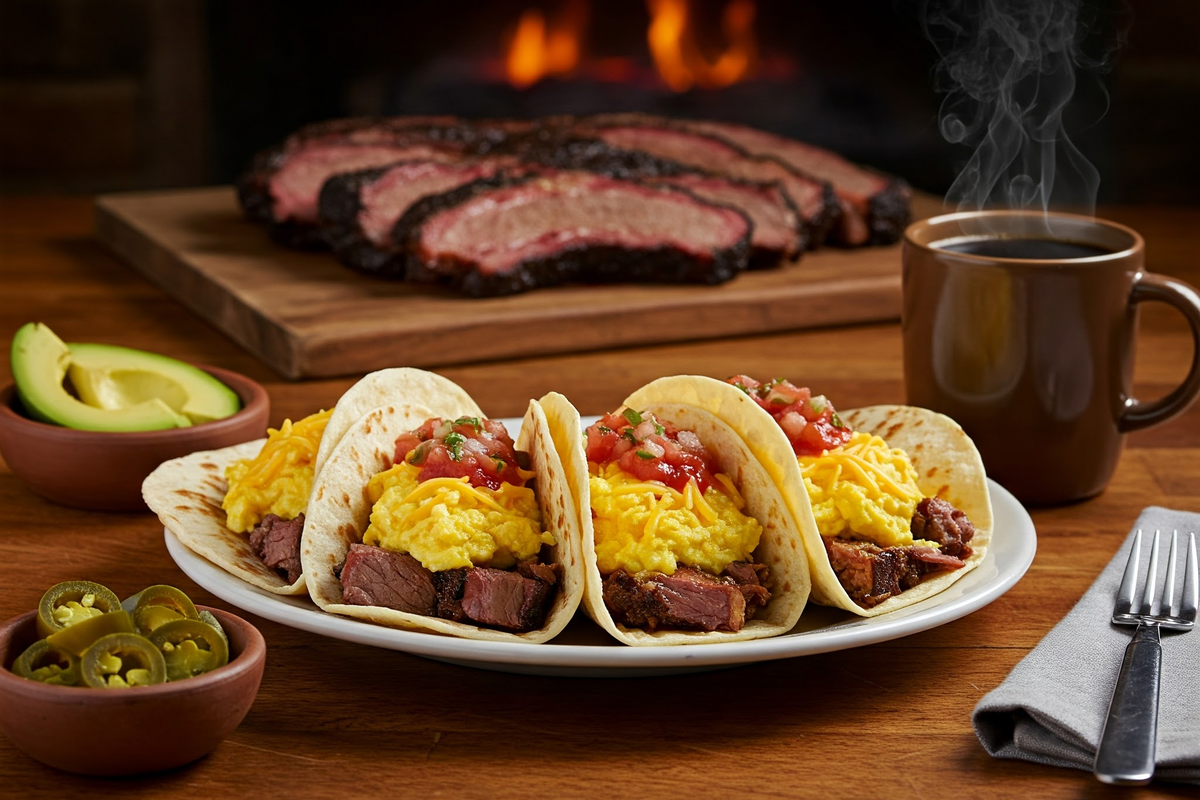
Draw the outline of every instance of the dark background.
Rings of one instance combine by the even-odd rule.
[[[533,116],[550,113],[630,110],[741,121],[821,144],[855,159],[904,176],[919,188],[942,194],[971,150],[945,143],[938,132],[937,52],[922,29],[923,4],[906,0],[846,0],[836,3],[759,0],[755,25],[761,68],[746,80],[727,88],[672,92],[657,78],[646,47],[647,5],[643,0],[593,0],[584,46],[587,60],[618,59],[629,74],[619,81],[586,71],[516,90],[497,72],[509,36],[523,10],[536,5],[552,16],[563,7],[559,0],[330,3],[212,0],[0,0],[0,192],[85,192],[231,182],[252,155],[308,121],[355,114],[449,113],[470,116]],[[1078,93],[1067,114],[1067,131],[1101,173],[1100,203],[1200,203],[1200,3],[1190,0],[1084,3],[1083,53],[1107,66],[1080,72]],[[722,46],[719,20],[725,0],[693,0],[697,37],[711,52]]]

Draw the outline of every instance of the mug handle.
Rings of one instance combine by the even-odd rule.
[[[1147,428],[1166,421],[1185,410],[1200,392],[1200,294],[1187,283],[1154,273],[1139,273],[1135,278],[1130,297],[1131,304],[1152,300],[1167,303],[1180,311],[1189,323],[1193,336],[1193,356],[1191,366],[1187,376],[1181,384],[1163,398],[1151,403],[1143,403],[1132,397],[1124,400],[1125,407],[1118,420],[1118,428],[1121,433],[1127,433]]]

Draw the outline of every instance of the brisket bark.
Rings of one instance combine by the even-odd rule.
[[[487,626],[513,632],[527,632],[542,627],[546,610],[552,605],[560,577],[560,566],[523,562],[512,571],[480,567],[432,572],[409,554],[393,552],[382,548],[355,543],[351,545],[340,574],[344,600],[347,604],[383,606],[404,612]]]
[[[651,632],[661,629],[716,631],[739,631],[758,609],[767,605],[771,596],[766,584],[768,580],[767,568],[763,565],[735,562],[719,577],[691,567],[680,567],[671,575],[656,573],[631,574],[624,570],[618,570],[603,578],[603,599],[615,622],[629,628],[640,628]]]
[[[304,513],[291,520],[285,520],[275,514],[268,514],[262,520],[250,533],[249,540],[254,552],[266,566],[275,570],[289,583],[295,583],[302,574],[300,554],[300,545],[304,522]]]
[[[685,190],[674,187],[649,185],[583,171],[546,169],[523,175],[497,175],[415,203],[398,221],[392,236],[410,252],[409,280],[449,282],[473,297],[506,294],[575,280],[594,281],[626,280],[715,283],[727,281],[747,266],[752,223],[741,210],[708,202]]]
[[[735,124],[709,121],[680,121],[673,123],[692,131],[719,136],[739,146],[751,154],[773,157],[817,179],[828,181],[832,184],[842,211],[840,220],[831,232],[832,240],[843,245],[887,244],[898,240],[910,217],[911,188],[903,180],[859,166],[828,150],[767,132]]]

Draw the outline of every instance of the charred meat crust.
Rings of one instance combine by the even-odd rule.
[[[422,224],[432,216],[493,190],[528,183],[537,177],[502,172],[457,188],[449,192],[424,198],[407,210],[393,229],[393,239],[407,255],[405,275],[408,280],[421,283],[445,283],[472,297],[500,296],[573,281],[614,282],[618,281],[683,282],[714,285],[728,281],[746,268],[750,254],[751,223],[741,210],[706,201],[683,189],[671,186],[671,191],[685,193],[698,204],[728,209],[740,214],[747,223],[744,235],[731,246],[713,251],[710,258],[700,258],[668,245],[655,248],[629,248],[613,246],[567,247],[548,257],[524,261],[515,268],[498,274],[484,274],[455,259],[439,259],[427,264],[416,255]],[[396,262],[386,266],[390,274],[399,267]]]
[[[893,243],[899,240],[911,219],[910,200],[913,192],[904,180],[894,179],[884,190],[870,198],[868,205],[867,222],[869,229],[868,245],[884,245]]]
[[[366,238],[358,221],[363,208],[361,191],[396,165],[391,164],[383,166],[334,175],[323,184],[319,200],[319,215],[325,232],[324,239],[341,263],[364,273],[386,277],[403,278],[403,260],[397,258],[395,254],[374,244]],[[389,264],[399,260],[401,265],[397,271],[389,271]]]

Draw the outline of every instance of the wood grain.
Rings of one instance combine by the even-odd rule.
[[[872,647],[672,678],[606,680],[523,677],[470,669],[319,637],[246,615],[265,635],[269,652],[262,688],[247,719],[210,757],[172,773],[129,780],[88,780],[44,768],[0,738],[0,797],[45,798],[88,796],[209,800],[230,795],[307,800],[369,795],[458,798],[597,797],[907,797],[1134,798],[1195,796],[1195,788],[1120,789],[1098,785],[1087,773],[989,758],[971,730],[970,711],[1072,607],[1116,550],[1140,510],[1151,503],[1200,512],[1200,406],[1165,426],[1132,436],[1109,490],[1087,503],[1032,512],[1038,531],[1038,555],[1023,581],[983,610],[940,628]],[[0,198],[0,327],[9,335],[26,320],[42,319],[69,341],[107,341],[237,370],[265,383],[272,397],[272,424],[330,405],[354,378],[288,382],[98,246],[91,238],[90,200],[66,198]],[[650,378],[672,373],[786,375],[818,388],[843,407],[904,400],[899,325],[874,324],[462,365],[439,370],[468,389],[492,416],[520,414],[529,397],[557,388],[591,414],[606,410]],[[175,583],[201,602],[236,611],[191,583],[164,551],[161,527],[150,514],[91,513],[55,506],[29,493],[4,465],[0,470],[0,620],[30,609],[48,585],[70,578],[98,579],[123,596],[151,583]],[[1139,229],[1148,239],[1151,268],[1200,284],[1200,262],[1195,257],[1200,209],[1108,209],[1108,215]],[[1161,395],[1181,379],[1192,357],[1191,337],[1172,310],[1147,305],[1142,320],[1135,388],[1139,396]],[[102,731],[81,733],[77,747]]]
[[[96,234],[101,241],[159,287],[180,300],[288,378],[313,377],[363,372],[398,364],[425,366],[754,333],[899,318],[899,246],[845,250],[826,248],[779,269],[748,272],[719,287],[666,285],[573,285],[502,298],[470,299],[440,288],[376,280],[343,268],[327,253],[300,253],[272,245],[263,229],[243,220],[230,187],[101,196],[96,202]],[[931,198],[920,197],[917,212],[926,216],[939,206]]]

